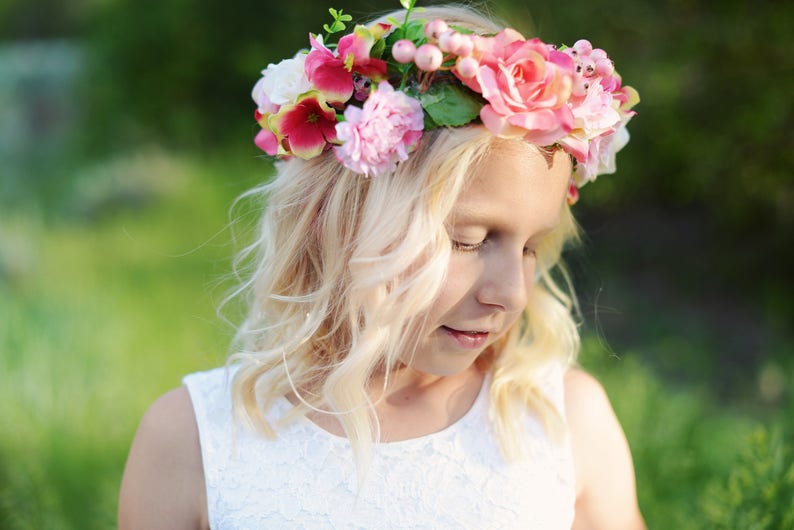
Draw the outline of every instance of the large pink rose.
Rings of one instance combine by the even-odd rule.
[[[574,123],[574,117],[567,103],[570,98],[575,67],[572,59],[565,54],[554,50],[538,39],[526,40],[515,30],[506,30],[493,37],[479,37],[475,39],[475,57],[480,61],[475,78],[460,80],[474,91],[480,92],[488,102],[482,109],[480,115],[484,125],[496,135],[510,137],[522,137],[537,145],[551,145],[571,131]]]

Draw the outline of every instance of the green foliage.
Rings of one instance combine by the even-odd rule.
[[[101,184],[114,172],[123,173],[126,179],[142,179],[138,188],[152,187],[157,179],[174,180],[151,190],[148,201],[127,200],[123,196],[101,201],[97,194],[86,195],[77,187],[70,194],[73,216],[50,221],[2,212],[0,223],[0,433],[0,528],[12,530],[47,528],[70,529],[105,529],[114,527],[119,483],[130,441],[144,409],[162,392],[177,385],[185,372],[218,365],[224,359],[232,331],[214,312],[224,292],[232,251],[226,213],[233,197],[256,175],[252,169],[210,162],[200,164],[160,154],[146,154],[107,164],[115,170],[91,172],[85,176],[112,195],[114,187]],[[208,177],[212,173],[230,177],[229,181]]]
[[[435,82],[424,92],[420,92],[415,95],[430,118],[434,127],[443,126],[460,126],[479,118],[479,111],[483,104],[482,98],[459,84],[452,84]]]
[[[342,31],[346,29],[345,21],[346,22],[352,21],[352,16],[347,14],[343,14],[343,10],[337,10],[333,8],[329,8],[329,12],[334,19],[333,23],[329,26],[328,24],[324,24],[323,27],[327,34],[328,35]]]
[[[721,475],[732,466],[736,455],[741,448],[742,433],[748,432],[752,423],[746,418],[728,411],[719,412],[703,390],[692,387],[678,388],[661,380],[640,363],[635,355],[627,354],[622,358],[606,354],[594,337],[586,336],[582,360],[584,367],[593,372],[604,385],[627,435],[635,464],[639,502],[649,528],[697,529],[703,519],[697,503],[698,496],[715,475]]]
[[[721,477],[712,481],[701,503],[710,527],[716,530],[774,530],[794,528],[794,449],[784,442],[784,437],[779,429],[758,428],[748,438],[735,467],[725,479]]]

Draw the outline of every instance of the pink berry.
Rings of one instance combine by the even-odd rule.
[[[448,24],[443,20],[439,19],[435,19],[425,25],[424,32],[426,37],[430,39],[438,39],[440,35],[448,30]]]
[[[441,50],[436,46],[432,44],[424,44],[416,50],[414,61],[418,68],[425,71],[430,72],[438,70],[441,65],[443,58]]]
[[[608,59],[600,59],[595,62],[596,74],[604,77],[612,75],[614,72],[614,65],[612,61]]]
[[[451,53],[455,53],[460,46],[463,40],[461,34],[452,30],[448,30],[439,36],[438,41],[439,48],[444,52]]]
[[[586,77],[592,76],[595,72],[595,64],[593,60],[589,57],[583,57],[579,62],[581,69],[581,74]]]
[[[474,42],[470,36],[461,34],[461,40],[460,44],[457,49],[451,52],[454,53],[460,57],[464,57],[469,56],[473,52],[474,46]]]
[[[572,47],[575,52],[579,55],[587,55],[591,53],[593,49],[591,44],[588,40],[580,39],[574,43],[573,47]]]
[[[413,61],[416,50],[416,45],[411,41],[406,39],[402,39],[394,43],[392,50],[392,55],[398,63],[405,64]]]
[[[479,62],[475,58],[471,57],[462,57],[457,60],[456,65],[456,71],[460,77],[464,79],[468,79],[473,78],[476,74],[479,67]]]
[[[601,59],[606,59],[608,58],[607,54],[603,49],[597,48],[590,53],[590,56],[593,61],[597,61]]]

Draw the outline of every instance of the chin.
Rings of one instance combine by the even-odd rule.
[[[479,354],[467,359],[458,358],[444,359],[435,359],[431,360],[425,359],[416,359],[408,365],[414,370],[429,375],[440,377],[446,377],[459,375],[475,367],[480,365],[479,358],[484,356],[484,351]]]

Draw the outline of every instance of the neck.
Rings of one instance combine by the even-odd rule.
[[[375,409],[381,428],[381,440],[387,442],[404,440],[419,437],[445,429],[462,418],[473,405],[483,384],[484,372],[473,365],[463,372],[451,375],[435,375],[419,372],[406,365],[393,371],[386,386],[384,377],[374,378],[370,393],[375,404]]]

